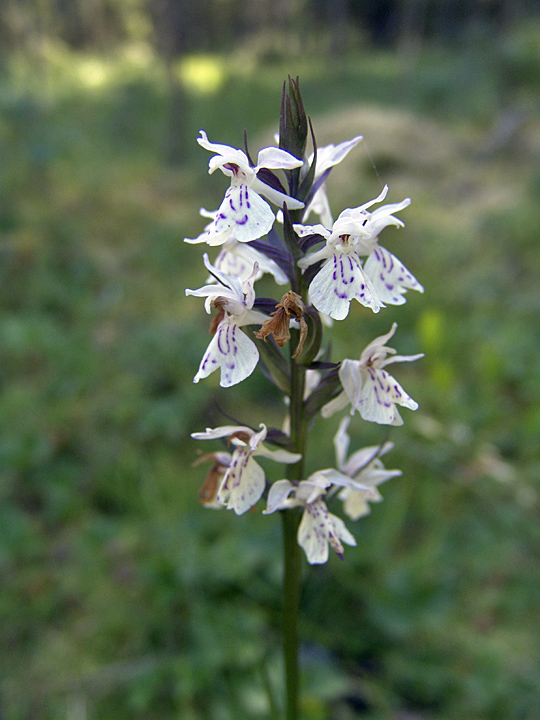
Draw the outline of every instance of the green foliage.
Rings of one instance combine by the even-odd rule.
[[[220,198],[219,179],[205,176],[205,160],[193,140],[202,126],[213,140],[241,146],[243,125],[253,139],[277,113],[285,68],[262,68],[251,76],[224,58],[214,59],[228,81],[206,94],[185,83],[189,112],[173,121],[194,142],[183,165],[167,166],[169,94],[166,73],[154,59],[139,65],[117,58],[58,55],[39,68],[13,63],[0,84],[0,230],[1,236],[0,291],[0,555],[1,713],[8,720],[172,718],[203,720],[267,717],[264,673],[279,696],[280,524],[251,512],[241,518],[200,508],[196,495],[203,478],[189,433],[223,420],[219,407],[245,423],[260,423],[259,400],[265,396],[265,421],[279,427],[284,413],[266,380],[254,377],[243,383],[233,403],[211,378],[194,394],[191,381],[207,341],[200,333],[208,318],[183,288],[200,286],[204,273],[199,250],[180,241],[199,233],[201,197]],[[388,229],[388,242],[427,288],[397,311],[401,355],[426,350],[426,358],[396,376],[421,406],[390,439],[397,444],[386,465],[403,469],[403,476],[382,487],[385,501],[354,527],[359,547],[306,575],[302,613],[305,719],[392,718],[408,712],[422,718],[516,720],[535,718],[538,704],[538,507],[540,407],[538,256],[540,177],[529,160],[537,150],[538,97],[530,91],[531,122],[513,144],[492,157],[482,153],[482,135],[497,106],[497,72],[480,56],[463,94],[464,59],[426,55],[406,82],[395,56],[357,58],[331,77],[323,63],[299,68],[304,100],[321,146],[363,132],[377,170],[390,185],[393,201],[411,193],[406,235]],[[376,195],[379,181],[369,155],[358,147],[344,186],[328,184],[333,208]],[[357,357],[367,341],[389,329],[389,320],[355,307],[350,326],[333,325],[337,355]],[[334,464],[330,439],[338,420],[316,421],[309,439],[320,468]],[[381,428],[352,422],[353,447],[382,441]]]

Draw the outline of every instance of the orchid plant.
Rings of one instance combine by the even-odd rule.
[[[382,501],[378,486],[402,472],[385,468],[381,458],[394,447],[388,442],[357,450],[348,458],[350,416],[342,420],[334,440],[337,468],[314,469],[306,478],[308,430],[318,417],[325,419],[348,408],[366,421],[384,425],[403,425],[398,406],[414,410],[419,406],[384,368],[391,363],[417,360],[423,355],[401,356],[386,344],[398,329],[395,321],[387,333],[369,342],[358,358],[332,362],[323,348],[323,326],[347,319],[353,300],[376,314],[389,305],[403,305],[407,291],[424,289],[399,259],[379,244],[379,235],[388,225],[404,226],[396,214],[410,205],[410,198],[369,209],[385,201],[389,189],[386,185],[378,197],[353,208],[347,208],[333,221],[325,185],[329,172],[362,140],[362,136],[318,149],[310,120],[304,110],[297,80],[289,79],[283,90],[277,147],[262,148],[254,164],[247,147],[243,150],[211,142],[203,130],[197,142],[211,153],[209,173],[219,169],[231,180],[217,211],[200,210],[210,221],[200,236],[185,241],[220,248],[213,264],[205,252],[203,258],[208,275],[207,284],[185,294],[205,298],[206,313],[215,312],[210,325],[212,338],[193,380],[197,383],[219,369],[221,386],[227,388],[244,381],[259,367],[284,396],[288,407],[282,430],[261,426],[226,425],[191,434],[195,440],[225,441],[232,453],[221,448],[197,459],[213,463],[199,496],[206,507],[231,509],[240,516],[261,501],[267,502],[263,514],[281,513],[284,539],[284,592],[283,615],[286,691],[285,714],[287,720],[298,720],[299,701],[297,624],[302,548],[310,565],[327,563],[330,548],[342,559],[343,545],[356,546],[355,538],[339,516],[328,511],[330,502],[341,501],[343,513],[353,522],[370,512],[369,503]],[[280,299],[256,298],[255,283],[265,274],[272,276],[277,285],[290,287]],[[266,457],[285,465],[284,479],[270,483],[254,456]],[[310,215],[318,215],[319,224],[307,225]]]

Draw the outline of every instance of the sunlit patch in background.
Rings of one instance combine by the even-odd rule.
[[[205,55],[197,55],[184,58],[178,65],[177,71],[180,78],[186,87],[193,92],[203,95],[212,94],[218,91],[223,85],[225,78],[225,68],[223,60],[216,57]]]
[[[108,68],[105,62],[96,58],[86,58],[79,63],[78,70],[79,78],[83,85],[89,88],[99,88],[109,83],[110,81],[110,68]]]

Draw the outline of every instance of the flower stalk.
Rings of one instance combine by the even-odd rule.
[[[283,652],[284,658],[286,695],[285,702],[285,714],[286,720],[298,720],[299,714],[299,641],[298,626],[300,599],[301,575],[301,554],[297,539],[298,528],[301,515],[299,509],[292,511],[282,511],[283,550],[284,562],[283,587]]]

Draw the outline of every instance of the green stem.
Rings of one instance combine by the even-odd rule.
[[[298,544],[297,535],[302,513],[300,507],[282,511],[284,566],[283,597],[283,640],[286,694],[286,720],[299,720],[299,671],[298,652],[299,648],[298,631],[299,608],[301,579],[301,549]],[[297,364],[292,356],[298,343],[299,335],[298,330],[291,330],[290,349],[290,436],[294,452],[300,453],[303,457],[297,463],[287,466],[287,477],[295,485],[304,478],[304,459],[307,441],[307,420],[304,409],[305,368]],[[295,290],[300,296],[304,296],[303,277],[300,268],[296,265]],[[291,216],[292,223],[301,221],[301,211],[292,211]]]
[[[301,517],[301,508],[282,511],[284,560],[283,610],[283,637],[286,692],[286,720],[299,720],[299,675],[298,652],[298,623],[301,577],[301,550],[298,544],[297,535]],[[301,461],[287,467],[288,477],[294,485],[304,478],[304,460],[307,438],[307,422],[305,417],[303,399],[305,383],[305,369],[297,364],[291,356],[290,433],[294,451],[302,455]],[[290,343],[292,353],[297,340],[294,336]]]
[[[284,544],[284,574],[283,597],[283,639],[285,670],[286,696],[286,720],[299,720],[299,676],[298,653],[298,622],[300,591],[301,567],[301,559],[300,548],[297,542],[297,531],[300,519],[300,512],[296,510],[287,510],[282,513]]]

